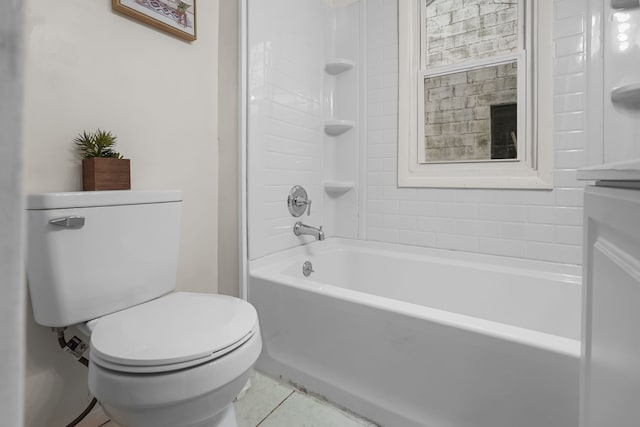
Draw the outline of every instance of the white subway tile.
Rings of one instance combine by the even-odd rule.
[[[555,49],[556,57],[560,57],[572,55],[582,53],[584,52],[584,38],[582,34],[578,35],[574,35],[558,39],[556,39],[555,45]]]
[[[369,159],[376,158],[395,158],[397,153],[397,149],[394,145],[388,144],[382,145],[372,145],[367,148],[367,155]]]
[[[573,93],[575,94],[560,95],[554,96],[554,108],[556,113],[571,112],[583,112],[585,109],[585,93]]]
[[[508,191],[503,191],[502,200],[504,204],[513,204],[526,206],[529,205],[551,205],[554,203],[555,197],[552,191],[544,190],[533,191],[513,190]]]
[[[555,190],[556,202],[556,206],[579,207],[583,206],[584,193],[584,189],[580,188],[558,188]]]
[[[437,247],[444,249],[448,249],[461,251],[478,252],[479,248],[479,241],[477,237],[464,236],[460,235],[450,234],[437,234],[436,239],[436,243]]]
[[[574,0],[555,0],[555,20],[561,20],[570,17],[578,15],[581,13],[581,7],[575,7],[582,5]]]
[[[567,207],[552,207],[532,206],[527,210],[528,216],[528,221],[534,223],[568,225],[581,226],[583,219],[583,213],[581,208]]]
[[[528,207],[516,205],[480,205],[478,208],[478,218],[486,220],[502,221],[513,222],[524,222],[527,218]]]
[[[369,227],[367,231],[367,237],[369,240],[387,242],[393,243],[397,243],[399,239],[399,230],[395,229],[390,229],[373,227]]]
[[[573,55],[560,58],[556,58],[554,67],[556,76],[562,76],[573,75],[584,72],[586,68],[585,64],[586,58],[584,54],[579,54],[577,55]]]
[[[579,112],[563,113],[556,114],[554,123],[556,132],[563,131],[577,131],[585,129],[585,113],[582,111]]]
[[[480,238],[478,242],[479,250],[484,253],[504,256],[517,257],[521,258],[526,256],[527,243],[525,241],[502,239]]]
[[[499,222],[483,221],[457,220],[455,223],[455,231],[457,234],[464,235],[484,237],[499,237],[501,225]]]
[[[417,218],[417,226],[418,230],[423,231],[442,233],[449,234],[456,234],[456,224],[458,220],[422,216]]]
[[[586,166],[586,153],[582,148],[577,150],[561,150],[555,152],[555,166],[559,169],[567,169],[580,168]]]
[[[554,34],[556,38],[561,38],[566,37],[572,35],[582,35],[584,32],[584,15],[576,15],[556,20],[554,27]]]
[[[581,264],[582,258],[582,250],[581,246],[563,245],[546,243],[532,242],[527,242],[527,247],[526,256],[531,259],[556,262],[560,263],[577,264]]]
[[[400,230],[398,234],[398,243],[410,245],[428,247],[432,247],[436,246],[436,234],[432,233],[413,231]]]
[[[501,237],[506,239],[530,241],[553,242],[555,241],[555,231],[553,225],[525,223],[505,223],[502,224],[501,231]]]
[[[554,89],[556,95],[563,94],[567,94],[584,92],[586,84],[586,77],[584,73],[575,73],[577,74],[565,75],[560,75],[554,79]]]
[[[583,235],[583,228],[576,226],[555,226],[556,242],[558,243],[571,245],[575,245],[579,246],[582,245]]]

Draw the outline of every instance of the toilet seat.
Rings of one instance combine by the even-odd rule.
[[[90,358],[98,366],[119,372],[140,373],[152,373],[173,371],[190,367],[219,358],[237,349],[249,340],[258,330],[258,320],[256,310],[246,301],[222,295],[176,292],[128,309],[105,316],[96,321],[91,336]]]

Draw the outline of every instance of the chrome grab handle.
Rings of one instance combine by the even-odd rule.
[[[85,224],[85,217],[81,216],[70,216],[49,220],[49,224],[56,226],[67,228],[82,228]]]

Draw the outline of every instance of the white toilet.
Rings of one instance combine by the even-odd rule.
[[[260,353],[262,346],[257,314],[253,306],[241,299],[219,295],[181,292],[175,292],[180,229],[181,193],[177,191],[102,191],[94,192],[54,193],[32,195],[27,198],[28,226],[27,275],[35,319],[41,325],[53,327],[76,325],[90,334],[89,388],[115,422],[124,427],[237,427],[232,401],[245,384]]]

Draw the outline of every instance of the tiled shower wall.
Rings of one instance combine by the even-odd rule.
[[[555,120],[554,145],[554,191],[461,189],[417,189],[397,187],[397,103],[398,95],[397,2],[406,0],[367,0],[368,84],[367,93],[368,107],[366,239],[576,264],[581,264],[583,184],[575,180],[575,170],[586,164],[585,147],[585,32],[586,0],[554,0],[555,25],[553,30],[555,42],[554,101]]]
[[[290,189],[294,184],[303,185],[312,201],[311,216],[300,217],[308,224],[320,225],[322,221],[324,193],[321,186],[323,176],[324,136],[323,87],[324,83],[325,15],[329,6],[322,0],[305,1],[291,0],[249,0],[249,4],[248,91],[249,98],[248,121],[248,184],[249,258],[254,259],[264,255],[298,245],[302,239],[295,236],[291,230],[295,220],[287,211],[286,200]]]

